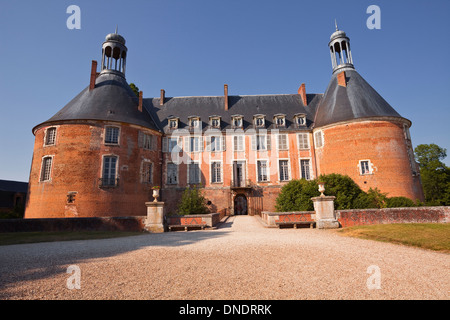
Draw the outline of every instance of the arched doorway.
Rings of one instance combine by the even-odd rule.
[[[241,194],[238,194],[234,199],[234,214],[237,215],[247,215],[248,213],[247,199],[245,195]]]

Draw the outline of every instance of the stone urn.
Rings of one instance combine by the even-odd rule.
[[[158,202],[158,198],[160,193],[160,189],[158,188],[153,188],[153,192],[152,195],[154,198],[153,202]]]

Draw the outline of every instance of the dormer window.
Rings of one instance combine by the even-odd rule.
[[[295,123],[297,127],[305,126],[306,124],[306,115],[304,114],[299,113],[294,115],[294,123]]]
[[[210,119],[210,126],[213,128],[220,128],[220,124],[221,118],[220,116],[211,116]]]
[[[200,128],[200,122],[201,124],[200,117],[196,116],[192,116],[190,117],[189,118],[189,127],[192,128]]]
[[[265,115],[255,115],[254,118],[254,126],[260,128],[265,126]]]
[[[275,123],[277,127],[285,127],[286,125],[286,123],[285,114],[277,114],[275,115],[274,116],[274,123]]]
[[[232,118],[232,127],[235,128],[242,128],[243,126],[243,116],[241,115],[233,115]]]
[[[172,129],[177,129],[178,127],[179,119],[176,117],[170,117],[172,118],[168,118],[168,123],[169,129],[174,130]]]

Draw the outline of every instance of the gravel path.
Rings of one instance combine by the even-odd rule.
[[[255,216],[231,217],[216,230],[147,234],[131,237],[112,239],[0,246],[0,299],[226,299],[380,299],[448,299],[450,287],[449,271],[450,255],[403,246],[340,236],[333,230],[299,229],[274,229],[264,228]],[[68,290],[67,281],[71,275],[67,273],[67,268],[72,265],[79,266],[81,273],[81,289]],[[380,289],[369,289],[367,283],[377,285],[373,280],[376,274],[366,272],[370,266],[377,266],[380,276]]]

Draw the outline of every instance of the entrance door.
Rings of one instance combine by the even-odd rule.
[[[246,178],[245,169],[245,161],[234,161],[233,168],[233,186],[236,187],[241,187],[245,186],[245,176]]]
[[[234,200],[234,214],[237,215],[246,215],[248,214],[247,205],[247,199],[244,194],[240,194],[236,196]]]

